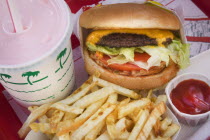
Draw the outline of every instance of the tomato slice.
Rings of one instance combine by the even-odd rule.
[[[106,65],[110,68],[117,70],[126,71],[139,70],[143,69],[139,67],[138,66],[130,63],[120,64],[112,64],[108,65],[107,61],[111,58],[107,55],[103,55],[104,56],[98,59],[102,62],[102,63]],[[151,56],[146,53],[135,53],[134,58],[135,61],[138,61],[147,62],[147,61],[150,57]]]
[[[147,62],[150,57],[150,55],[146,53],[135,53],[134,58],[135,61],[138,61]]]

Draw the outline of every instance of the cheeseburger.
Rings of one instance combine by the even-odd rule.
[[[123,4],[118,4],[106,5],[92,8],[84,12],[79,18],[81,43],[86,71],[92,76],[95,72],[100,72],[103,79],[125,87],[131,89],[149,89],[161,87],[174,77],[175,77],[179,69],[187,67],[189,64],[189,48],[181,39],[180,31],[181,27],[180,19],[170,11],[151,4],[146,4],[125,3]]]

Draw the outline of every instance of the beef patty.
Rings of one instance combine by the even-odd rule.
[[[101,46],[117,47],[136,47],[150,45],[156,45],[158,44],[155,38],[151,38],[145,35],[138,34],[126,33],[113,33],[102,37],[102,38],[95,44]],[[164,43],[163,41],[163,45],[167,45],[171,43],[173,41],[169,38],[168,37]]]
[[[145,35],[136,34],[126,33],[113,33],[102,37],[99,41],[99,42],[96,43],[96,45],[104,46],[115,47],[135,47],[149,45],[157,45],[157,42],[155,38],[151,38]]]

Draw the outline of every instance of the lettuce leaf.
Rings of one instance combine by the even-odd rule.
[[[112,63],[123,64],[129,62],[134,64],[140,67],[148,70],[150,67],[155,66],[160,66],[161,61],[164,61],[168,66],[170,59],[170,58],[182,68],[182,69],[187,67],[190,63],[189,58],[190,54],[189,49],[189,45],[187,44],[183,44],[178,40],[173,40],[171,44],[167,48],[158,46],[146,46],[140,47],[120,48],[113,48],[101,46],[94,45],[90,43],[87,43],[88,49],[91,51],[98,51],[110,56],[112,56],[110,60],[108,60],[108,64],[114,64]],[[145,52],[149,54],[151,56],[146,63],[138,61],[134,61],[134,52],[137,52],[141,53]]]
[[[121,51],[117,48],[113,48],[101,46],[97,46],[90,43],[85,44],[87,45],[89,50],[92,51],[98,51],[108,55],[118,55],[120,52]]]
[[[190,53],[189,44],[183,44],[178,40],[173,40],[171,44],[168,46],[168,50],[169,49],[171,53],[170,56],[173,61],[179,65],[181,69],[183,69],[189,66],[190,64]]]
[[[107,61],[109,65],[110,64],[114,64],[115,63],[120,64],[124,64],[128,62],[129,62],[129,59],[128,61],[124,55],[117,55],[119,56],[113,57]]]
[[[167,48],[163,47],[157,47],[159,46],[153,47],[149,46],[145,46],[145,47],[140,48],[151,56],[148,61],[152,64],[154,65],[152,66],[159,66],[161,61],[163,61],[167,64],[165,65],[168,66],[170,58],[169,55],[170,55],[170,51]]]
[[[133,47],[131,48],[121,48],[120,51],[120,55],[124,55],[127,60],[133,62],[134,60],[134,54],[135,48]]]

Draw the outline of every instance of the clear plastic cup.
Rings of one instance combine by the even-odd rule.
[[[1,5],[0,9],[4,11],[0,13],[1,20],[0,23],[0,82],[17,102],[26,107],[32,105],[38,105],[63,99],[71,93],[74,88],[75,84],[74,65],[70,37],[72,33],[73,23],[70,15],[71,13],[65,1],[59,0],[18,0],[17,6],[19,9],[24,29],[22,32],[16,33],[14,31],[9,13],[6,4]]]
[[[192,73],[187,73],[178,76],[172,80],[170,81],[165,90],[169,103],[171,106],[174,113],[177,117],[180,122],[191,126],[195,126],[199,124],[201,124],[208,120],[209,114],[210,116],[210,111],[209,111],[205,113],[193,115],[187,114],[179,111],[174,105],[171,100],[170,95],[172,90],[181,82],[185,80],[192,79],[200,80],[205,82],[206,83],[210,86],[210,79],[209,79],[205,76],[200,74]]]

